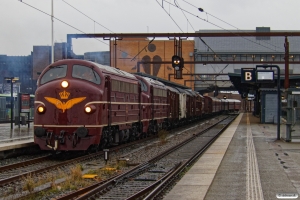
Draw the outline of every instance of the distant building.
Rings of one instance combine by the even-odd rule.
[[[33,80],[37,80],[39,76],[39,75],[44,69],[47,66],[51,63],[51,47],[49,46],[33,46],[33,75],[32,73]]]
[[[20,90],[24,93],[28,93],[32,94],[35,91],[34,86],[36,85],[32,79],[32,55],[26,56],[14,56],[0,55],[0,93],[10,93],[10,88],[5,79],[5,77],[18,77],[19,79],[18,83],[15,83],[20,85]]]
[[[172,57],[174,54],[174,40],[155,40],[150,43],[149,44],[150,40],[146,38],[123,38],[122,40],[118,40],[115,45],[111,41],[110,48],[111,59],[110,61],[112,66],[131,73],[138,71],[138,67],[137,63],[143,61],[157,61],[155,62],[169,61],[171,62]],[[192,75],[187,76],[183,76],[183,79],[174,79],[174,69],[171,64],[164,64],[156,63],[158,64],[141,63],[139,67],[141,72],[145,73],[162,78],[168,80],[175,82],[179,84],[184,85],[193,89],[194,83],[188,80],[194,79]],[[182,56],[184,59],[184,61],[194,61],[194,40],[182,40]],[[182,73],[185,74],[187,73],[190,74],[194,73],[194,64],[185,64]],[[115,52],[117,53],[116,57],[114,56]],[[114,46],[117,46],[115,51]]]
[[[104,51],[100,52],[88,52],[84,53],[84,60],[88,60],[94,62],[104,65],[110,66],[110,52],[108,51]]]

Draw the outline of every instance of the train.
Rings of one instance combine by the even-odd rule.
[[[86,60],[66,59],[54,62],[43,70],[37,82],[37,89],[35,93],[34,110],[34,143],[38,144],[41,150],[62,151],[76,151],[99,150],[156,134],[163,129],[167,130],[205,117],[223,112],[235,112],[240,111],[241,101],[231,99],[221,100],[213,97],[203,96],[194,91],[173,86],[168,86],[161,82],[150,78],[126,72],[113,67],[103,65]]]

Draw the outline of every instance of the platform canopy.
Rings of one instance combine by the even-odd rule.
[[[261,88],[274,88],[276,89],[277,82],[275,78],[275,81],[272,83],[242,83],[241,78],[241,74],[239,73],[228,73],[230,80],[236,89],[242,97],[243,98],[245,98],[249,93],[251,94],[255,94],[253,93]],[[298,75],[294,75],[290,74],[289,77],[289,82],[290,88],[296,88],[300,87],[300,76]],[[285,79],[284,75],[281,75],[280,80],[280,84],[281,88],[283,88]]]

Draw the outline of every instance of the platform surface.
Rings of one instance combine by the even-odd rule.
[[[29,146],[34,145],[33,140],[33,125],[31,122],[30,125],[31,126],[25,125],[19,127],[17,124],[16,127],[13,123],[13,127],[11,130],[11,124],[9,123],[1,123],[0,126],[0,151],[4,151],[13,149],[18,148],[26,147]]]
[[[300,144],[298,140],[292,140],[292,142],[286,142],[283,140],[277,140],[277,124],[260,124],[259,119],[249,113],[241,113],[230,126],[192,167],[176,185],[163,199],[172,200],[186,199],[189,200],[199,200],[203,199],[208,200],[223,199],[252,200],[269,199],[299,199],[300,189]]]

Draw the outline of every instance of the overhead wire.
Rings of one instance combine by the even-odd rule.
[[[103,25],[99,23],[93,19],[82,12],[81,11],[70,4],[65,2],[65,0],[61,0],[64,2],[68,5],[70,6],[85,16],[98,24],[109,31],[113,33],[114,33],[114,32],[107,28]],[[135,60],[138,55],[150,44],[154,41],[155,37],[150,41],[149,42],[139,53],[132,57],[131,55],[130,55],[132,58],[131,61]],[[117,50],[122,51],[120,52],[128,53],[122,50],[117,48]]]
[[[156,1],[163,9],[173,21],[181,31],[182,32],[184,32],[179,26],[176,22],[172,17],[169,10],[169,14],[164,8],[163,6],[163,2],[162,0],[162,5],[156,0]],[[206,83],[206,81],[200,78],[198,77],[200,76],[196,76],[194,77],[198,79],[198,80],[200,79],[201,81]],[[189,23],[190,23],[187,17],[183,11],[181,10],[183,14]],[[185,67],[184,68],[188,73],[192,73]],[[190,24],[194,31],[195,31],[194,27]],[[174,0],[175,5],[176,4],[176,0]],[[180,7],[179,3],[178,5],[175,6]],[[170,9],[170,5],[169,3],[169,7]],[[214,67],[213,68],[215,71]]]
[[[109,29],[95,20],[90,17],[81,11],[70,4],[66,2],[64,1],[66,0],[62,0],[62,1],[77,11],[85,16],[91,20],[95,23],[96,23],[104,28],[109,31],[113,33],[115,33]],[[125,53],[131,56],[131,55],[124,51],[118,48],[116,49],[120,51],[120,52]],[[105,44],[109,46],[109,44],[105,43]],[[131,61],[134,60],[133,58]]]
[[[185,14],[184,12],[185,10],[181,8],[177,0],[174,0],[174,4],[176,5],[170,4],[172,3],[167,2],[168,4],[176,7],[180,9],[190,25],[194,31],[196,31]],[[200,41],[208,47],[221,61],[223,61],[221,57],[220,58],[209,45],[200,37],[199,36]],[[182,32],[183,32],[181,28],[179,26],[174,20],[169,13],[168,14],[171,18],[176,24]],[[223,69],[226,69],[227,68],[229,64],[228,64],[221,70],[220,70],[219,74],[225,70]],[[214,66],[210,64],[215,72],[217,73],[217,72]],[[156,0],[159,5],[165,10],[162,4],[161,6],[158,1]],[[208,18],[207,20],[200,18],[201,19],[208,22]],[[183,67],[189,72],[190,72],[187,68]],[[219,27],[223,29],[225,28]],[[215,76],[215,77],[216,78],[218,75]],[[164,0],[161,2],[166,1]],[[199,18],[198,15],[197,17]],[[197,78],[199,79],[198,76]],[[203,9],[202,10],[203,12]]]
[[[158,0],[155,1],[158,3],[169,16],[179,29],[183,32],[183,31],[177,23],[170,14],[171,13],[168,13],[164,8],[162,4],[161,6],[159,2],[158,1]]]
[[[51,17],[52,17],[58,21],[59,21],[64,24],[82,33],[86,34],[88,34],[83,31],[73,26],[62,20],[61,20],[58,18],[54,16],[52,16],[52,15],[45,12],[33,6],[22,1],[19,1],[22,3],[34,9],[47,15]],[[96,38],[93,39],[95,39],[107,45],[108,45],[108,44]]]
[[[167,0],[161,0],[179,9],[183,9],[181,10],[195,17],[208,23],[221,29],[233,34],[234,35],[238,36],[244,39],[256,44],[268,49],[273,50],[271,51],[279,52],[275,49],[276,50],[269,48],[271,47],[268,47],[257,42],[251,40],[238,34],[238,33],[233,32],[222,27],[218,25],[203,18],[199,17],[199,16],[192,13],[184,9],[180,8],[179,8],[175,5],[171,3],[166,1]]]
[[[46,13],[46,12],[31,5],[22,1],[19,2],[23,3],[28,6],[51,17],[52,17],[58,21],[78,31],[84,34],[89,34],[85,32],[66,22],[56,17],[51,15],[51,14]],[[77,9],[73,6],[72,6],[68,3],[67,3],[63,0],[61,1],[63,1],[68,5],[70,6],[79,12],[95,22],[96,22],[96,21],[91,18],[82,12]],[[110,45],[108,44],[107,43],[102,41],[95,37],[92,37],[96,40],[108,46]],[[97,24],[98,24],[110,31],[113,32],[107,28],[99,23],[97,21]],[[117,49],[121,52],[128,53],[123,51],[119,49]]]
[[[113,33],[115,33],[109,29],[95,20],[90,17],[81,11],[65,1],[66,0],[62,0],[62,1],[77,11],[83,15],[90,19],[94,22],[102,27],[107,30]]]
[[[230,26],[233,27],[242,32],[246,32],[233,25],[213,15],[205,11],[203,11],[207,14],[205,15],[209,15]],[[267,42],[265,41],[261,41],[272,46],[276,48],[282,49],[282,48]],[[185,0],[183,0],[183,1],[192,6],[198,9],[198,7],[190,3]],[[248,33],[249,36],[254,37],[254,36]]]

